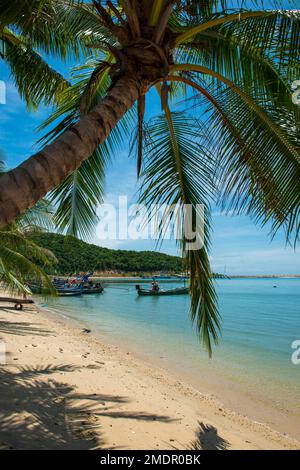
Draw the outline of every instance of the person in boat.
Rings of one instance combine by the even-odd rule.
[[[157,281],[155,280],[153,280],[152,283],[152,292],[158,292],[159,290],[159,286]]]
[[[85,274],[82,276],[82,280],[83,284],[88,284],[89,282],[89,277],[93,276],[93,274],[95,273],[91,272],[87,274]]]

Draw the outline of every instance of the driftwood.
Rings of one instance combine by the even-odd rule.
[[[17,310],[22,310],[23,308],[23,304],[32,304],[35,302],[31,299],[23,299],[8,297],[0,297],[0,302],[7,302],[16,304],[14,306],[14,308]]]

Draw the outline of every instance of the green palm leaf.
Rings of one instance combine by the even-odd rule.
[[[68,57],[79,57],[81,52],[85,52],[85,41],[90,41],[92,36],[98,42],[103,36],[104,28],[90,9],[88,5],[84,5],[82,1],[78,0],[28,0],[20,2],[19,0],[1,0],[1,23],[6,26],[10,26],[29,41],[32,47],[37,48],[48,54],[54,54],[64,59]],[[93,30],[93,36],[90,35]]]
[[[20,231],[24,234],[29,233],[34,231],[38,232],[43,231],[53,231],[55,226],[54,227],[53,215],[54,211],[49,200],[45,199],[41,199],[40,201],[31,208],[23,215],[16,219],[16,225]]]
[[[267,117],[272,120],[272,126],[268,126],[268,122],[245,101],[239,99],[238,95],[230,88],[223,88],[205,87],[205,83],[200,83],[207,92],[207,96],[202,95],[198,104],[202,106],[206,100],[206,121],[210,127],[213,141],[220,147],[220,155],[218,167],[218,179],[221,192],[220,201],[223,207],[237,213],[245,212],[253,216],[255,221],[264,223],[271,221],[273,226],[273,234],[281,225],[285,228],[288,241],[292,237],[297,240],[299,229],[300,179],[300,168],[299,164],[300,152],[299,128],[300,122],[295,126],[294,116],[284,111],[284,105],[281,112],[271,106],[261,108]],[[199,84],[199,79],[195,78],[195,82]]]
[[[139,201],[144,204],[150,209],[153,204],[160,208],[166,204],[173,207],[176,215],[183,214],[185,205],[190,205],[194,218],[199,211],[199,204],[203,204],[205,208],[205,226],[203,234],[197,233],[196,237],[202,238],[201,242],[202,248],[194,250],[187,250],[188,240],[183,236],[180,243],[186,262],[186,266],[190,271],[191,315],[203,342],[211,355],[212,349],[212,341],[217,342],[217,336],[219,329],[219,316],[215,291],[208,256],[210,219],[209,214],[210,201],[215,197],[215,190],[213,180],[215,170],[213,157],[205,145],[207,137],[207,130],[195,119],[176,113],[170,113],[167,108],[166,115],[151,120],[147,128],[148,137],[145,152],[145,162],[142,177],[142,189]],[[169,212],[166,211],[159,229],[159,236],[163,236],[170,221]],[[183,235],[183,227],[180,225],[179,229]],[[193,231],[197,230],[193,222]]]
[[[53,285],[43,268],[57,264],[57,260],[52,252],[39,246],[27,238],[27,235],[35,231],[40,231],[49,229],[53,229],[53,222],[52,218],[53,214],[51,206],[48,200],[42,199],[24,214],[0,231],[0,284],[12,292],[27,294],[31,293],[27,285],[28,281],[33,279],[38,282],[42,283],[44,287],[44,293],[54,293]],[[5,172],[6,169],[4,161],[0,161],[0,172]]]
[[[26,285],[29,280],[34,278],[36,282],[41,282],[45,288],[45,291],[54,292],[51,281],[46,274],[42,266],[52,265],[56,261],[54,255],[50,252],[41,248],[31,241],[30,241],[20,232],[16,230],[8,230],[4,231],[0,231],[0,244],[1,248],[0,261],[0,282],[12,292],[16,291],[19,293],[31,293]]]
[[[79,169],[75,172],[63,183],[57,188],[53,190],[50,196],[53,205],[58,205],[54,216],[54,220],[56,227],[70,235],[76,236],[81,238],[88,239],[93,231],[98,220],[96,212],[97,205],[101,203],[103,198],[104,188],[105,161],[100,150],[96,150],[92,156],[81,165]]]
[[[10,35],[3,38],[4,50],[4,58],[9,66],[19,93],[26,103],[28,107],[36,109],[41,103],[48,105],[52,103],[57,103],[62,92],[68,85],[67,81],[44,61],[40,54],[36,52],[19,36],[11,32]]]

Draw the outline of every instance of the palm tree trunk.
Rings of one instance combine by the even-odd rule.
[[[48,192],[62,182],[81,165],[106,138],[121,118],[133,105],[139,96],[141,81],[131,75],[121,77],[108,93],[101,103],[94,108],[90,113],[80,119],[75,126],[61,135],[52,143],[28,159],[19,166],[0,177],[0,228],[2,228],[32,206]]]

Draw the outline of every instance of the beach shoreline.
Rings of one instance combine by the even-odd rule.
[[[69,316],[69,312],[63,313],[48,306],[44,308],[53,318],[62,317],[63,321],[76,329],[86,328],[91,329],[91,335],[103,345],[114,348],[124,355],[130,355],[138,362],[154,370],[170,376],[173,381],[179,384],[183,384],[196,392],[206,396],[217,403],[219,407],[234,411],[239,415],[255,422],[262,423],[283,435],[287,435],[294,439],[299,440],[299,413],[297,408],[292,414],[289,408],[282,407],[282,403],[275,402],[267,395],[267,389],[261,394],[250,392],[243,381],[238,381],[230,373],[226,374],[224,370],[220,371],[220,365],[209,370],[203,362],[199,363],[199,373],[195,375],[195,370],[184,369],[182,365],[179,365],[176,357],[161,356],[154,346],[151,354],[139,346],[130,343],[127,338],[122,338],[111,333],[103,332],[95,325],[90,322]],[[215,366],[214,359],[211,360]]]
[[[210,396],[202,393],[161,368],[152,366],[118,347],[107,344],[92,334],[83,331],[83,325],[55,312],[27,305],[21,313],[6,307],[0,310],[1,324],[0,339],[5,342],[7,351],[7,364],[0,367],[3,375],[0,393],[1,410],[0,419],[1,448],[87,449],[179,449],[196,448],[245,449],[300,449],[300,442],[227,409],[219,402]]]

